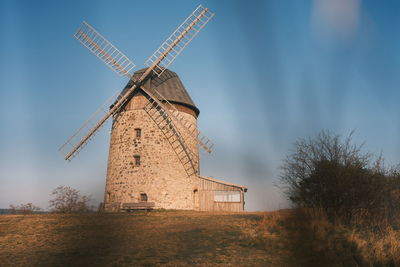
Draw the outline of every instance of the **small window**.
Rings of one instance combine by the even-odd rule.
[[[147,198],[148,200],[147,195],[146,193],[141,193],[140,196],[140,201],[143,202],[147,202]]]
[[[141,136],[141,129],[140,128],[136,128],[135,131],[136,138],[140,138]]]
[[[214,201],[217,202],[240,202],[241,200],[241,196],[240,191],[215,191],[214,196]]]
[[[134,160],[135,166],[140,166],[140,156],[138,155],[134,155]]]

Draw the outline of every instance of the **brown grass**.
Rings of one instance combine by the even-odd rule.
[[[248,227],[261,219],[262,215],[254,214],[215,214],[196,212],[152,212],[147,215],[143,213],[95,214],[79,214],[62,215],[58,214],[32,215],[18,215],[0,216],[0,266],[56,266],[60,265],[79,266],[186,266],[190,265],[203,266],[253,266],[280,265],[281,256],[265,250],[261,243],[247,236]]]
[[[350,242],[354,243],[357,249],[357,253],[362,260],[363,263],[370,266],[380,265],[383,266],[400,266],[400,231],[396,231],[389,227],[383,233],[377,234],[369,232],[362,232],[353,230],[348,234],[346,236]]]
[[[278,212],[258,213],[238,213],[234,214],[181,211],[155,211],[148,214],[142,213],[86,214],[68,214],[12,215],[0,216],[0,266],[179,266],[356,266],[362,264],[368,266],[377,262],[391,262],[391,257],[399,263],[399,231],[392,230],[383,240],[373,235],[367,236],[359,232],[347,230],[341,226],[329,224],[323,214],[314,214],[292,210],[283,210]]]
[[[383,220],[379,230],[359,226],[364,223],[355,221],[353,225],[349,225],[345,226],[339,222],[333,224],[329,222],[323,211],[319,210],[303,209],[294,210],[295,218],[291,221],[297,228],[296,233],[300,235],[307,233],[312,237],[311,242],[305,242],[307,249],[316,252],[322,252],[328,263],[335,256],[342,261],[339,265],[346,266],[400,266],[400,230],[394,230],[394,226],[388,224]],[[299,257],[301,259],[306,259],[306,257]],[[303,252],[303,256],[307,254]]]

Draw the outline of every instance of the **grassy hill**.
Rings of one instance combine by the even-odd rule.
[[[292,210],[285,210],[271,213],[241,213],[235,214],[180,211],[154,211],[149,213],[73,214],[0,215],[0,266],[57,266],[61,265],[74,266],[355,266],[359,260],[354,252],[356,247],[344,237],[344,233],[334,230],[322,222],[312,223],[306,217],[302,217]]]

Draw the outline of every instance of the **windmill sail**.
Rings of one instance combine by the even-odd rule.
[[[120,76],[130,76],[130,72],[135,66],[135,64],[99,33],[91,26],[86,22],[84,21],[81,26],[73,36],[85,46],[95,55]]]
[[[200,31],[211,19],[215,15],[208,8],[204,8],[201,4],[195,10],[167,39],[154,53],[144,64],[150,67],[159,77],[164,71],[176,58]]]
[[[74,35],[76,39],[89,49],[93,53],[120,76],[127,76],[132,77],[130,72],[136,65],[99,33],[94,28],[84,21],[80,27]],[[117,103],[112,106],[109,110],[109,106],[116,102],[119,91],[111,97],[72,135],[59,149],[63,154],[66,160],[70,160],[76,156],[80,151],[94,136],[102,127],[110,116],[121,108],[128,101],[128,95],[119,99]],[[134,85],[128,92],[134,92]]]
[[[65,160],[70,160],[76,156],[80,151],[94,136],[104,125],[108,118],[115,113],[129,101],[130,92],[133,92],[136,88],[135,84],[123,97],[119,99],[117,103],[112,104],[115,99],[116,99],[119,92],[115,94],[92,115],[82,126],[78,131],[61,146],[59,150],[63,152],[65,156]],[[111,104],[111,108],[108,111],[108,108]]]
[[[109,106],[113,103],[119,94],[119,91],[118,91],[108,99],[77,131],[59,148],[59,151],[64,154],[65,160],[70,160],[87,144],[91,137],[93,137],[98,130],[104,125],[105,119],[102,123],[103,117],[107,115]],[[90,138],[84,138],[90,134]],[[97,129],[94,127],[98,125]]]
[[[164,110],[168,108],[172,110],[170,115],[181,127],[181,128],[185,129],[189,136],[193,139],[206,151],[210,153],[212,148],[213,148],[214,144],[208,137],[204,135],[197,129],[196,125],[193,124],[186,120],[182,114],[176,108],[173,104],[172,104],[163,96],[157,91],[155,91],[155,96],[159,98],[163,102],[164,106]]]
[[[75,37],[93,53],[112,69],[120,76],[129,76],[133,82],[133,86],[108,110],[105,107],[112,102],[107,102],[65,143],[61,146],[60,150],[64,152],[66,160],[71,160],[89,141],[105,123],[109,117],[118,112],[132,97],[136,89],[141,87],[150,76],[153,71],[159,76],[167,68],[214,15],[207,9],[200,5],[174,32],[149,59],[146,63],[149,67],[138,80],[134,80],[130,72],[135,66],[128,58],[85,21],[75,34]],[[189,176],[197,172],[194,162],[193,154],[188,150],[184,140],[172,122],[172,118],[179,119],[168,111],[168,108],[162,104],[159,100],[143,88],[146,93],[156,109],[167,115],[162,115],[171,131],[176,137],[182,149],[179,153],[183,153],[187,156],[180,158]],[[212,147],[207,148],[208,142],[202,144],[206,150]]]
[[[185,140],[174,123],[174,121],[171,117],[171,115],[162,103],[153,96],[145,89],[144,90],[149,101],[148,104],[143,108],[155,123],[162,132],[169,142],[178,157],[186,172],[189,177],[198,174],[197,161],[198,163],[198,156],[190,150],[189,146],[186,144]]]

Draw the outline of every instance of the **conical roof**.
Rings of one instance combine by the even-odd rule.
[[[149,79],[144,85],[149,92],[154,94],[155,89],[156,90],[171,103],[180,104],[186,106],[190,108],[199,116],[200,111],[195,105],[185,88],[181,81],[176,73],[168,69],[167,68],[159,78],[155,73]],[[145,72],[147,68],[143,68],[135,72],[133,76],[137,79]],[[131,79],[123,90],[120,96],[124,95],[127,90],[132,87],[133,83]]]

